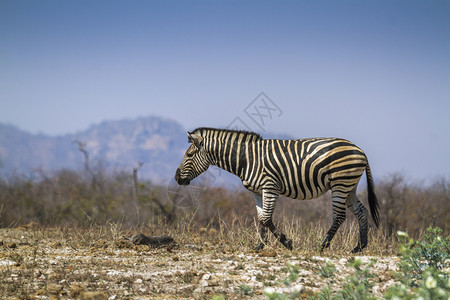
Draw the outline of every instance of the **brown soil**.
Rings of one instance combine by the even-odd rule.
[[[300,297],[307,297],[330,285],[333,290],[340,289],[345,277],[353,273],[353,268],[348,266],[348,262],[356,258],[352,255],[334,256],[330,253],[324,253],[323,257],[319,253],[305,254],[288,251],[279,247],[269,247],[264,251],[256,253],[249,249],[231,250],[225,245],[211,243],[207,239],[197,238],[191,243],[183,243],[156,248],[146,245],[135,245],[130,240],[122,238],[119,233],[108,238],[90,231],[72,235],[69,230],[36,229],[31,226],[14,229],[0,229],[0,294],[7,298],[67,299],[71,298],[92,299],[168,299],[183,298],[206,299],[222,295],[224,299],[266,299],[265,292],[274,292],[286,293],[299,292]],[[358,256],[366,264],[374,257],[377,261],[371,270],[377,275],[374,279],[375,285],[372,291],[375,296],[381,296],[386,288],[395,283],[394,278],[398,257],[380,257]],[[288,265],[295,265],[299,267],[299,278],[287,285],[286,280],[289,276]],[[336,269],[332,276],[326,277],[319,270],[327,262],[332,262]]]

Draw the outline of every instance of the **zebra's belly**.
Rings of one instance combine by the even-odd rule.
[[[328,187],[314,187],[310,190],[303,191],[298,189],[297,193],[291,191],[281,194],[283,195],[290,198],[300,200],[308,200],[317,198],[329,191],[331,189]]]
[[[327,177],[324,182],[318,183],[313,180],[309,181],[304,181],[298,184],[292,184],[292,182],[283,182],[282,187],[279,191],[281,195],[294,199],[303,200],[308,200],[317,198],[324,194],[331,189],[331,185]]]

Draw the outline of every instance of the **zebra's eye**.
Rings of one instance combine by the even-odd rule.
[[[187,152],[187,155],[190,157],[194,155],[197,150],[195,147],[190,147]]]

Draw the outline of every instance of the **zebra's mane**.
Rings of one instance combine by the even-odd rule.
[[[207,131],[214,131],[230,133],[234,133],[243,134],[246,136],[251,136],[255,138],[256,139],[262,139],[261,135],[257,133],[249,131],[241,130],[222,129],[218,128],[200,127],[198,128],[196,128],[192,133],[200,133]]]

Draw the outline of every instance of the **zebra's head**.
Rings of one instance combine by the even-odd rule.
[[[188,134],[188,141],[192,143],[186,152],[181,163],[176,172],[175,179],[178,184],[183,185],[189,185],[190,181],[191,181],[201,174],[206,171],[211,164],[210,158],[204,147],[204,139],[200,134],[187,132]]]

